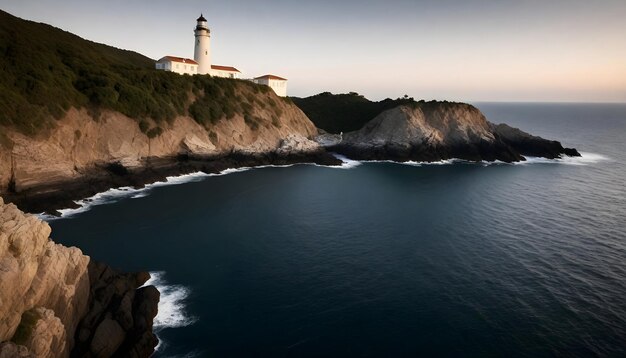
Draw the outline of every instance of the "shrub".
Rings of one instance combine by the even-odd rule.
[[[36,324],[41,318],[39,314],[33,309],[26,311],[22,314],[20,322],[11,340],[13,342],[16,344],[21,345],[25,344],[32,334],[32,330],[33,330]]]
[[[212,131],[209,134],[209,138],[212,143],[215,144],[217,143],[218,139],[217,133],[216,133]]]
[[[0,148],[11,149],[12,149],[14,144],[12,140],[4,133],[0,131]]]
[[[163,133],[163,129],[162,128],[157,126],[158,127],[151,128],[147,133],[148,138],[152,139],[159,136]]]
[[[268,102],[272,108],[276,108],[277,106],[277,105],[276,101],[272,98],[268,98]]]
[[[147,133],[150,127],[150,123],[144,119],[142,119],[138,124],[140,131],[145,134]]]
[[[257,130],[259,127],[258,121],[256,118],[249,114],[245,114],[247,115],[244,115],[244,120],[245,122],[248,126],[250,128],[253,130]]]
[[[272,125],[275,127],[280,128],[282,126],[280,122],[278,117],[274,116],[272,116]]]

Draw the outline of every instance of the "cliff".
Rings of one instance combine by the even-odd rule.
[[[0,199],[0,318],[0,357],[66,357],[71,354],[81,356],[109,356],[113,354],[132,356],[147,356],[152,352],[157,342],[151,331],[152,321],[156,314],[158,293],[154,287],[147,287],[136,290],[149,278],[147,274],[120,274],[101,264],[94,263],[77,248],[68,248],[49,240],[50,226],[35,217],[22,213],[15,205],[6,204]]]
[[[273,108],[251,108],[251,120],[246,121],[245,115],[236,114],[230,119],[223,118],[209,127],[202,126],[188,116],[177,116],[171,123],[161,124],[162,134],[152,138],[141,131],[135,120],[115,111],[103,110],[96,119],[85,109],[72,108],[47,132],[37,136],[29,136],[9,128],[5,129],[5,136],[11,141],[11,146],[0,150],[0,188],[7,189],[10,185],[14,191],[19,192],[35,187],[78,178],[91,168],[108,163],[117,163],[129,169],[140,167],[150,158],[174,158],[181,155],[215,157],[233,152],[248,153],[268,153],[280,149],[283,139],[290,135],[297,137],[303,142],[317,134],[316,128],[297,107],[288,104],[271,93],[256,98],[272,99],[281,115],[276,117]],[[313,152],[316,147],[309,147]]]
[[[331,146],[332,150],[346,155],[353,159],[388,159],[400,161],[414,160],[419,161],[435,161],[454,158],[476,161],[499,161],[509,162],[525,160],[524,155],[551,158],[557,158],[563,155],[580,156],[575,149],[563,148],[559,142],[546,140],[502,124],[496,125],[490,123],[478,109],[467,103],[434,102],[415,102],[410,105],[403,105],[385,111],[364,125],[362,129],[344,134],[341,141]]]
[[[6,200],[19,203],[21,208],[30,211],[41,208],[19,200],[25,197],[31,198],[49,192],[48,200],[35,200],[39,202],[54,203],[51,193],[67,183],[79,180],[92,182],[111,174],[122,174],[148,168],[152,170],[144,180],[112,178],[93,187],[90,193],[118,184],[138,185],[168,174],[178,174],[206,167],[206,163],[189,163],[188,158],[221,158],[232,155],[254,157],[258,163],[289,161],[292,154],[300,159],[320,149],[308,139],[317,134],[316,126],[290,100],[277,97],[270,88],[247,81],[201,76],[184,76],[154,69],[153,60],[134,52],[92,42],[51,26],[20,19],[0,10],[0,68],[4,68],[0,82],[0,193]],[[302,144],[281,146],[288,136]],[[89,195],[88,191],[80,191],[80,195]]]
[[[90,196],[111,187],[137,186],[163,179],[166,175],[177,175],[195,171],[215,172],[226,168],[244,165],[283,164],[306,161],[328,164],[336,161],[311,140],[317,133],[317,129],[297,107],[269,92],[257,94],[247,114],[234,114],[232,118],[223,118],[210,125],[201,125],[189,116],[177,116],[170,123],[160,124],[161,134],[153,137],[141,131],[135,120],[121,113],[103,109],[96,119],[87,109],[71,108],[50,130],[33,137],[7,127],[4,133],[11,145],[0,149],[0,194],[30,213],[72,206],[74,200]],[[246,95],[248,88],[242,85],[241,96]],[[153,126],[157,125],[150,119],[143,119]]]

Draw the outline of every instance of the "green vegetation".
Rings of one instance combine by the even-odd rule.
[[[31,335],[34,328],[39,319],[41,319],[40,315],[33,309],[26,311],[22,314],[21,320],[17,328],[15,333],[12,338],[11,341],[17,344],[22,345],[28,340]]]
[[[48,25],[20,19],[0,10],[0,95],[0,126],[12,127],[31,136],[54,126],[54,119],[60,119],[70,107],[87,108],[97,121],[102,110],[107,109],[117,111],[137,120],[140,130],[151,138],[161,135],[165,123],[170,122],[178,115],[191,115],[197,122],[208,128],[223,118],[230,119],[237,115],[251,114],[253,105],[263,106],[275,96],[268,88],[245,81],[203,76],[184,76],[154,69],[154,61],[140,54],[92,42]],[[273,104],[274,113],[281,109]]]
[[[14,143],[11,140],[6,134],[1,131],[0,132],[0,148],[5,148],[10,149],[12,148]]]
[[[313,122],[318,127],[330,133],[348,132],[360,129],[363,125],[385,110],[393,108],[400,105],[417,105],[414,99],[407,96],[395,100],[387,99],[378,102],[374,102],[357,93],[353,92],[345,94],[333,94],[329,92],[326,92],[305,98],[290,97],[291,99]]]

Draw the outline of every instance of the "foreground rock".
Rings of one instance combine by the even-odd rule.
[[[483,114],[476,108],[468,104],[443,102],[419,102],[412,106],[404,105],[385,111],[369,122],[360,130],[344,134],[341,142],[330,147],[329,149],[359,160],[434,161],[455,158],[473,161],[496,161],[512,162],[525,160],[524,156],[555,158],[565,155],[576,156],[580,155],[576,150],[563,148],[559,142],[542,139],[505,125],[495,125],[487,121]]]
[[[113,354],[121,356],[146,357],[152,353],[157,341],[152,332],[152,321],[156,314],[159,296],[154,286],[137,289],[149,278],[149,274],[126,274],[115,272],[105,265],[94,263],[77,248],[68,248],[49,240],[50,226],[33,216],[22,213],[15,205],[7,204],[0,198],[0,357],[53,357],[82,356],[109,356]]]

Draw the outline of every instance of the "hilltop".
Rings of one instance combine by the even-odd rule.
[[[0,78],[0,126],[13,128],[24,134],[35,135],[54,127],[55,121],[60,119],[72,108],[86,108],[96,120],[104,109],[114,111],[136,120],[142,131],[152,137],[159,135],[166,123],[170,123],[178,116],[187,115],[207,128],[224,118],[231,119],[237,114],[244,116],[251,125],[261,121],[252,114],[255,104],[266,105],[275,109],[274,117],[280,117],[281,113],[274,102],[284,100],[270,94],[269,88],[246,81],[200,76],[183,76],[154,69],[154,60],[135,52],[124,50],[93,42],[49,25],[20,19],[0,10],[0,68],[3,74]],[[264,98],[258,94],[269,95]]]
[[[384,111],[402,105],[415,103],[414,99],[407,96],[393,100],[389,98],[378,102],[370,100],[355,92],[351,92],[343,94],[333,94],[329,92],[324,92],[316,95],[303,98],[291,97],[293,101],[312,121],[317,127],[327,132],[332,133],[348,132],[360,129],[366,123]]]
[[[309,139],[317,135],[317,128],[290,99],[277,96],[269,87],[248,81],[197,75],[191,76],[156,70],[153,60],[140,54],[89,41],[55,27],[18,18],[0,11],[0,52],[6,54],[1,57],[0,98],[0,192],[9,200],[18,200],[27,210],[46,209],[39,206],[47,200],[35,199],[39,193],[67,196],[67,184],[78,185],[73,195],[87,196],[112,186],[139,185],[171,175],[200,170],[213,171],[231,162],[223,157],[255,158],[250,163],[282,163],[305,160],[328,163],[338,161],[329,155],[321,153],[317,145]],[[200,158],[222,159],[221,165],[203,159],[192,163],[189,159]],[[65,198],[63,205],[71,204],[71,198]]]

